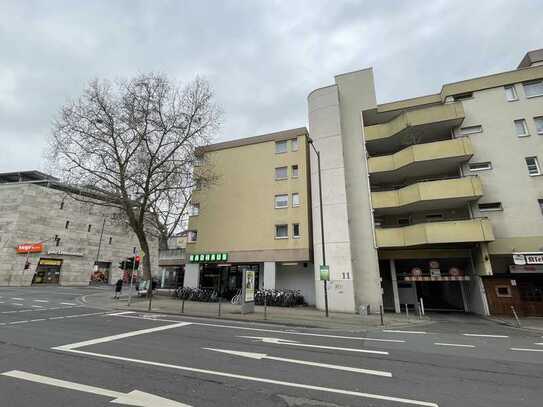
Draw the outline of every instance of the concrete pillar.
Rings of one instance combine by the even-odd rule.
[[[187,263],[185,266],[184,287],[197,288],[199,287],[199,281],[200,273],[199,264],[195,263]]]
[[[392,284],[393,293],[394,301],[394,305],[395,313],[401,313],[399,296],[397,280],[396,271],[395,260],[393,259],[389,259],[390,265],[390,269]]]
[[[276,285],[276,263],[274,262],[264,262],[264,276],[263,281],[264,279],[263,285],[264,289],[275,289]]]

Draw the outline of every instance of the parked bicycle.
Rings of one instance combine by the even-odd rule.
[[[300,290],[276,289],[264,289],[262,290],[258,290],[255,294],[255,305],[264,305],[264,301],[269,306],[291,307],[303,305],[307,305],[306,304]]]
[[[177,297],[182,300],[194,301],[203,302],[217,302],[219,298],[218,293],[215,289],[207,288],[201,288],[179,287],[176,292]]]

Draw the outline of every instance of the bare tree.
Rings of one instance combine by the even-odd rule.
[[[197,183],[204,184],[213,178],[211,171],[200,171],[195,175],[194,168],[200,158],[196,155],[197,148],[208,144],[220,121],[220,112],[213,99],[213,93],[205,79],[197,78],[184,87],[174,85],[166,76],[159,74],[143,74],[128,80],[113,83],[97,80],[91,81],[81,97],[62,108],[58,118],[54,122],[48,157],[56,175],[68,184],[74,186],[73,198],[94,205],[117,208],[137,237],[144,256],[142,262],[144,279],[151,280],[151,264],[150,239],[159,238],[166,239],[179,228],[186,215],[192,190]]]

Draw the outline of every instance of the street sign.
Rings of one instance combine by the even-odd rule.
[[[329,266],[327,265],[320,265],[320,280],[323,281],[330,281],[330,273]]]

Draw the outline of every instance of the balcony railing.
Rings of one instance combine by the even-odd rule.
[[[370,142],[389,138],[390,137],[400,135],[411,129],[424,128],[429,129],[433,126],[441,130],[445,127],[455,127],[461,124],[465,116],[462,103],[458,102],[427,107],[405,111],[398,116],[385,123],[365,127],[364,132],[366,142]]]
[[[490,221],[486,218],[477,218],[473,219],[435,222],[429,222],[406,226],[398,227],[376,227],[376,236],[377,246],[381,248],[390,247],[406,247],[433,244],[477,242],[485,242],[494,240],[494,235]]]
[[[373,208],[382,212],[396,208],[403,209],[417,210],[417,205],[422,211],[424,206],[436,201],[440,201],[440,204],[447,206],[445,201],[450,201],[451,205],[478,199],[483,195],[481,181],[477,176],[470,176],[461,178],[447,179],[418,182],[398,189],[376,192],[372,192],[372,202]]]

